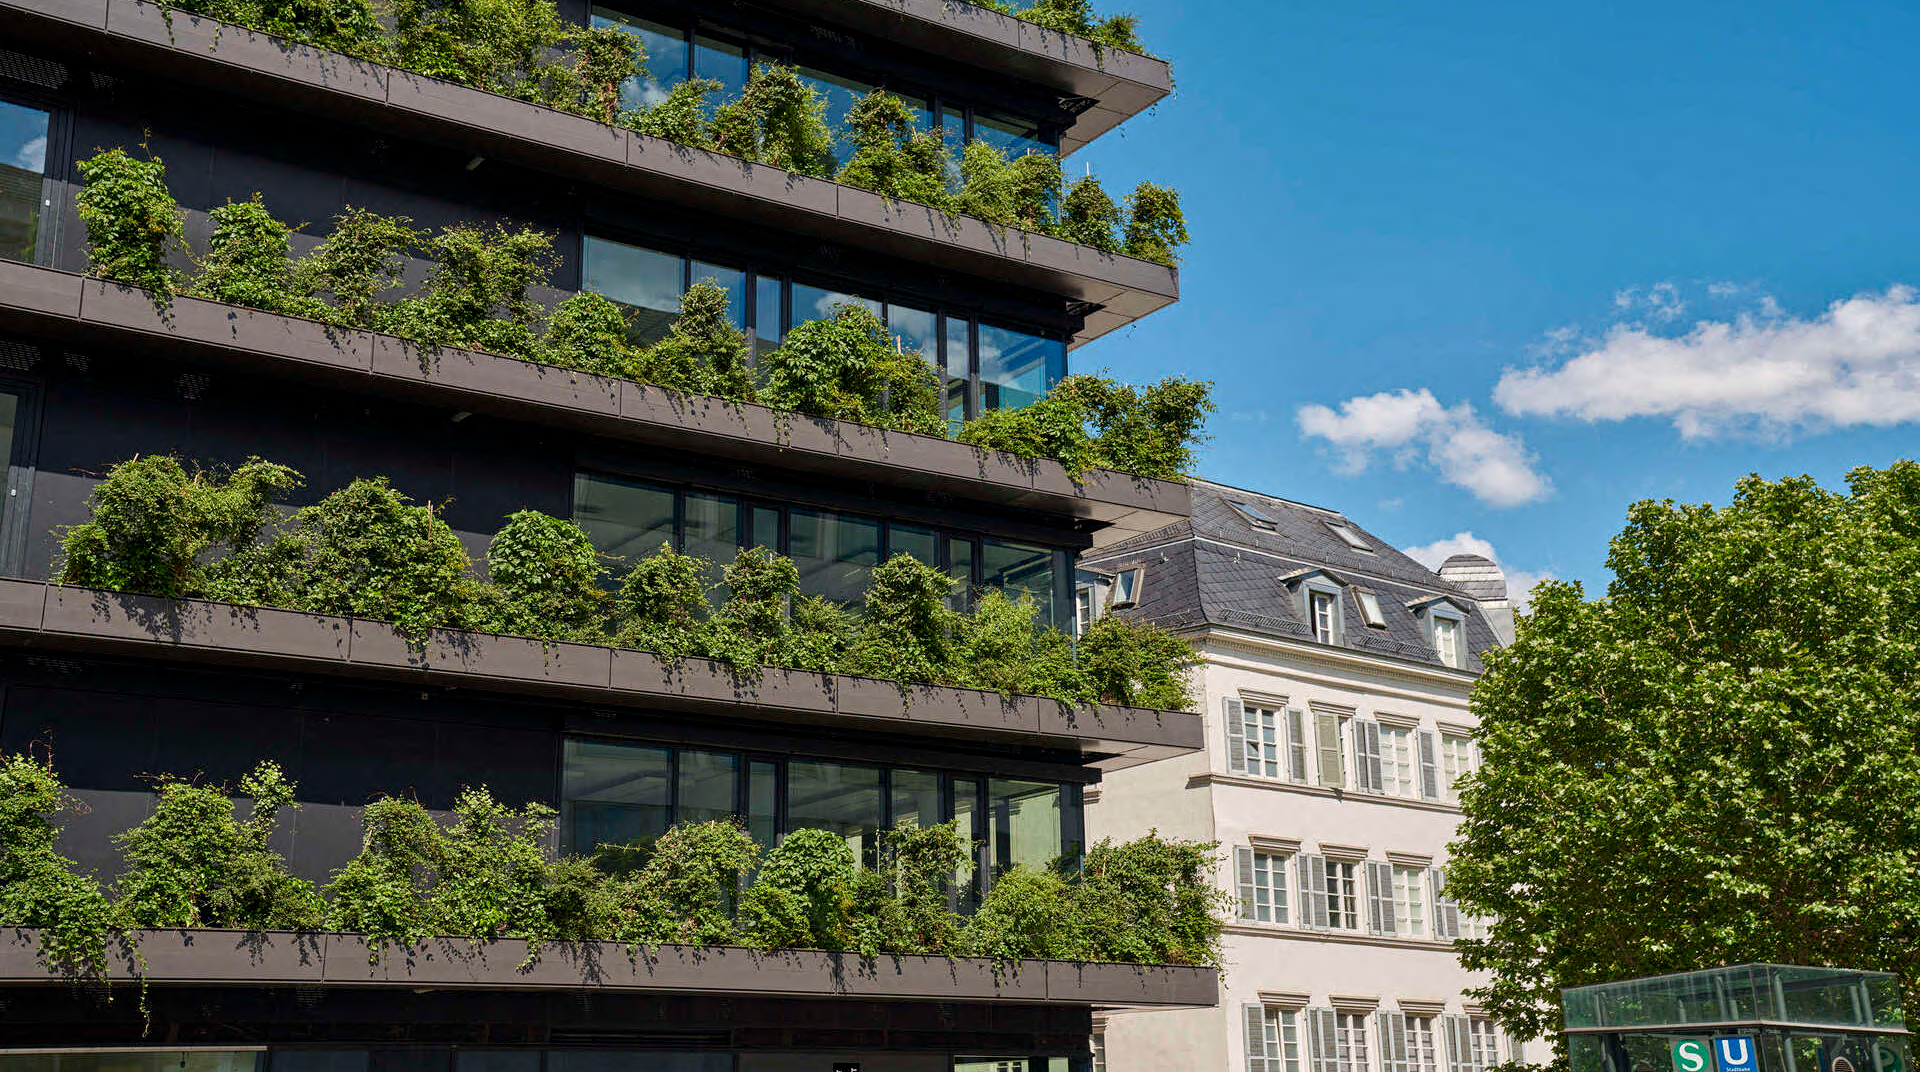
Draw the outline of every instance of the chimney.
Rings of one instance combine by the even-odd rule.
[[[1439,577],[1461,590],[1476,601],[1485,615],[1497,639],[1504,646],[1513,642],[1515,627],[1514,609],[1508,598],[1506,578],[1498,565],[1483,556],[1471,554],[1457,554],[1447,558],[1438,571]]]

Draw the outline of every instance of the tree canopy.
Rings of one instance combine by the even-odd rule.
[[[1557,1029],[1559,987],[1754,960],[1896,971],[1912,1002],[1920,972],[1920,508],[1920,465],[1903,460],[1884,470],[1856,468],[1840,493],[1807,478],[1741,481],[1728,507],[1641,501],[1611,546],[1607,595],[1590,601],[1577,583],[1541,585],[1512,645],[1486,655],[1487,669],[1474,693],[1483,763],[1461,794],[1464,817],[1448,876],[1448,894],[1489,923],[1487,937],[1459,945],[1464,965],[1491,973],[1481,997],[1490,1012],[1530,1036]]]

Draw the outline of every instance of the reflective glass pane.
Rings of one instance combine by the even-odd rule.
[[[970,607],[974,589],[973,572],[976,555],[974,541],[950,538],[948,542],[949,574],[956,582],[949,603],[957,610],[965,610]]]
[[[777,347],[784,336],[782,316],[782,281],[776,277],[757,276],[755,287],[754,332],[756,353],[764,354]]]
[[[19,396],[9,393],[0,393],[0,483],[7,479],[11,463],[11,449],[14,442],[20,400]],[[0,494],[0,516],[4,515],[7,500]]]
[[[750,546],[764,548],[777,553],[781,550],[779,513],[776,509],[758,506],[750,508],[751,542]]]
[[[693,68],[696,77],[713,79],[721,84],[721,88],[712,99],[723,102],[737,98],[746,85],[749,71],[746,50],[741,44],[701,34],[694,37]]]
[[[1061,787],[1056,784],[1007,779],[990,779],[988,783],[990,865],[995,875],[1021,863],[1036,868],[1048,866],[1063,855]]]
[[[616,573],[623,573],[639,560],[658,552],[662,545],[675,544],[675,491],[644,483],[588,473],[576,473],[574,489],[573,518],[601,552],[616,559],[612,566]]]
[[[908,822],[919,828],[924,828],[939,824],[943,819],[940,797],[940,775],[932,772],[897,769],[892,772],[890,823],[895,827]]]
[[[1053,139],[1046,136],[1038,123],[1030,119],[976,107],[973,120],[973,138],[1001,149],[1009,158],[1015,158],[1030,152],[1053,154],[1057,147]]]
[[[802,592],[850,604],[859,604],[867,588],[871,569],[880,562],[880,527],[878,522],[823,512],[794,510],[789,513],[788,554],[798,568]]]
[[[798,71],[801,80],[819,94],[825,105],[824,114],[828,128],[833,132],[836,163],[843,165],[852,156],[853,146],[847,136],[847,115],[855,103],[874,88],[872,83],[827,72],[816,68],[800,67]]]
[[[672,323],[678,318],[683,284],[683,258],[643,247],[587,236],[583,251],[583,289],[597,292],[627,307],[631,317],[627,332],[629,341],[638,346],[647,346],[665,337]]]
[[[970,911],[979,905],[981,896],[979,877],[976,872],[982,833],[979,823],[979,800],[981,786],[978,780],[956,778],[954,782],[953,816],[961,835],[974,848],[967,853],[964,863],[955,874],[955,888],[961,891],[960,905],[961,911]]]
[[[823,829],[843,836],[860,860],[866,860],[874,844],[874,836],[882,822],[880,768],[812,761],[790,761],[787,765],[788,830]]]
[[[937,318],[934,313],[889,302],[887,306],[887,324],[898,348],[907,352],[918,352],[930,363],[939,365]]]
[[[637,38],[642,46],[645,75],[632,78],[622,88],[622,103],[625,108],[646,109],[665,99],[672,87],[685,80],[687,72],[688,52],[685,30],[594,6],[591,21],[594,27],[615,27]]]
[[[454,1056],[454,1072],[540,1072],[541,1053],[536,1050],[456,1050]]]
[[[566,742],[563,781],[563,823],[569,851],[591,854],[600,845],[649,847],[669,827],[670,753],[665,748],[570,740]]]
[[[754,760],[749,766],[748,832],[763,849],[772,847],[778,838],[777,812],[778,788],[778,769],[775,763]]]
[[[1047,549],[988,540],[982,542],[982,587],[1002,589],[1010,598],[1016,599],[1023,594],[1030,595],[1039,608],[1038,623],[1043,626],[1053,624],[1053,552]]]
[[[547,1053],[547,1072],[730,1072],[734,1067],[734,1058],[729,1052],[673,1052],[621,1050],[607,1051],[573,1050],[554,1050]]]
[[[49,131],[49,115],[44,111],[0,101],[0,259],[35,262]]]
[[[730,819],[736,814],[737,802],[739,757],[735,754],[687,750],[681,750],[678,755],[679,769],[679,792],[674,822],[678,824]]]
[[[700,492],[688,492],[685,498],[684,537],[684,554],[705,560],[704,580],[710,589],[720,587],[724,574],[724,567],[735,559],[739,546],[739,508],[737,500],[732,497]],[[725,591],[716,591],[712,599],[717,606],[725,602]]]
[[[842,304],[865,307],[877,315],[881,314],[881,304],[877,301],[797,282],[792,285],[792,324],[813,320],[830,319],[834,314],[834,306]]]
[[[1021,408],[1033,401],[1064,377],[1066,364],[1065,342],[983,323],[980,327],[979,361],[982,410]]]
[[[948,315],[945,321],[946,346],[944,363],[947,416],[951,425],[956,426],[970,417],[969,397],[971,393],[971,345],[972,321]]]
[[[889,526],[889,556],[908,554],[924,564],[937,568],[939,564],[937,536],[932,530],[897,524]]]
[[[744,331],[746,327],[747,302],[746,298],[747,274],[744,270],[695,260],[691,266],[690,278],[692,283],[707,281],[715,283],[727,292],[729,322],[735,327]]]

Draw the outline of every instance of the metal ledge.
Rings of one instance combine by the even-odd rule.
[[[270,36],[137,0],[0,0],[0,38],[17,45],[36,43],[249,100],[444,145],[579,181],[726,215],[731,218],[1050,293],[1095,307],[1070,343],[1076,347],[1177,301],[1179,273],[1173,268],[963,216],[952,219],[932,208],[603,125],[591,120],[310,47],[290,45]]]
[[[645,651],[438,629],[422,643],[411,643],[385,622],[194,600],[173,600],[16,579],[0,579],[0,642],[43,650],[87,652],[523,694],[597,705],[688,712],[726,718],[855,728],[949,740],[1030,745],[1078,753],[1082,764],[1106,772],[1203,749],[1203,721],[1198,714],[1109,706],[1075,708],[1043,698],[807,672],[767,667],[758,682],[739,678],[722,664],[698,658],[669,663]]]
[[[957,0],[763,0],[763,2],[973,65],[997,75],[1024,80],[1094,102],[1061,137],[1061,156],[1071,154],[1171,94],[1171,70],[1165,61],[1130,52],[1102,48],[1083,37],[1047,30],[1027,21]]]
[[[684,449],[767,467],[908,488],[998,507],[1078,518],[1099,547],[1171,524],[1191,512],[1189,485],[1099,470],[1072,481],[1058,462],[978,449],[954,441],[805,416],[550,367],[490,354],[448,350],[429,355],[396,338],[186,297],[177,297],[163,319],[145,291],[70,273],[0,260],[0,325],[75,344],[172,353],[204,362],[590,432],[625,442]]]
[[[434,938],[407,950],[387,945],[376,962],[368,938],[351,934],[184,929],[136,932],[147,985],[355,987],[519,991],[589,988],[601,992],[659,992],[775,996],[1151,1008],[1215,1007],[1219,999],[1219,970],[1206,967],[891,955],[873,957],[807,950],[764,952],[744,948],[667,945],[636,950],[611,942],[548,943],[530,961],[528,941]],[[0,944],[0,985],[69,985],[38,962],[38,930],[8,927]],[[136,975],[126,958],[115,954],[114,978],[131,981]]]

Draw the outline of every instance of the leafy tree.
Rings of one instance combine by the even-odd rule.
[[[70,978],[107,979],[109,947],[126,936],[122,917],[91,876],[78,874],[73,861],[56,851],[59,830],[53,816],[76,808],[78,804],[57,777],[50,760],[39,760],[23,754],[0,759],[0,927],[39,928],[38,956],[43,966]]]
[[[1108,252],[1117,252],[1119,248],[1117,232],[1121,225],[1120,208],[1093,175],[1087,175],[1069,184],[1062,202],[1061,217],[1055,230],[1057,237]]]
[[[407,217],[387,217],[351,205],[335,218],[330,235],[295,264],[294,291],[305,304],[308,316],[346,327],[378,329],[386,310],[377,297],[400,284],[405,258],[419,248],[421,236]]]
[[[1127,221],[1124,231],[1124,251],[1129,255],[1171,266],[1176,263],[1178,249],[1188,243],[1189,237],[1177,191],[1144,181],[1138,184],[1127,200]]]
[[[1844,492],[1820,488],[1811,478],[1741,480],[1727,507],[1644,501],[1632,506],[1607,560],[1614,577],[1604,598],[1587,600],[1580,585],[1549,582],[1538,588],[1514,644],[1485,654],[1487,668],[1473,695],[1483,762],[1462,792],[1463,818],[1446,885],[1463,910],[1490,921],[1487,937],[1458,944],[1464,966],[1490,974],[1482,999],[1491,1013],[1528,1035],[1556,1029],[1558,988],[1749,960],[1896,971],[1912,993],[1920,968],[1920,692],[1920,467],[1904,460],[1883,470],[1855,469]]]
[[[708,130],[711,108],[708,98],[722,89],[721,84],[714,79],[693,78],[677,83],[665,97],[631,118],[631,124],[638,133],[667,140],[694,149],[714,148]]]
[[[1080,667],[1101,702],[1166,710],[1190,710],[1193,705],[1192,688],[1187,675],[1201,662],[1192,645],[1184,639],[1153,624],[1117,614],[1103,615],[1086,628],[1078,643]]]
[[[229,202],[210,211],[209,216],[213,225],[208,256],[199,262],[200,271],[188,291],[194,296],[273,312],[299,315],[303,310],[292,289],[291,229],[268,213],[257,191],[248,202]]]
[[[683,392],[717,395],[735,400],[751,401],[754,394],[747,336],[728,319],[728,293],[710,277],[694,283],[681,297],[681,316],[673,323],[666,337],[637,356],[635,371],[640,380]]]
[[[740,916],[743,931],[759,948],[845,949],[852,936],[852,902],[857,876],[857,861],[844,836],[826,830],[805,829],[792,832],[767,855],[756,881],[742,899]]]
[[[252,800],[250,817],[236,820],[234,803],[221,786],[164,777],[158,784],[156,808],[143,822],[114,839],[125,855],[126,867],[117,882],[121,908],[131,926],[147,928],[193,927],[301,930],[317,929],[324,924],[325,906],[312,884],[288,874],[286,860],[268,846],[280,810],[295,807],[294,786],[273,762],[261,762],[240,781],[239,792]]]
[[[119,148],[102,151],[76,164],[84,183],[76,198],[77,213],[87,228],[89,271],[99,277],[148,289],[162,306],[179,291],[184,276],[168,262],[171,254],[185,254],[185,216],[166,186],[164,161],[156,155],[140,161]]]
[[[874,569],[866,595],[858,635],[844,660],[845,672],[902,681],[938,681],[955,679],[958,650],[955,616],[947,603],[955,582],[945,573],[902,552]]]
[[[833,135],[824,118],[825,103],[818,92],[803,80],[792,66],[761,63],[754,68],[740,96],[717,107],[709,124],[708,137],[713,149],[804,175],[822,178],[832,176],[835,163]]]
[[[941,407],[941,383],[938,371],[917,352],[902,353],[896,349],[886,328],[875,314],[861,305],[837,304],[832,318],[805,322],[792,328],[780,347],[762,359],[765,382],[763,399],[774,405],[817,417],[847,420],[924,434],[945,435],[946,422]]]
[[[615,302],[592,291],[580,291],[561,302],[550,317],[543,339],[542,360],[555,365],[611,377],[637,378],[635,355],[626,340],[627,316]]]
[[[251,545],[273,518],[271,500],[301,485],[299,472],[255,458],[229,474],[216,470],[188,470],[172,455],[149,455],[116,464],[89,495],[90,520],[68,529],[62,538],[62,561],[55,579],[61,583],[178,598],[206,594],[216,587],[225,563],[209,557],[223,551],[229,556]]]
[[[492,538],[487,557],[489,576],[501,598],[500,631],[547,640],[597,640],[604,627],[611,600],[597,582],[606,570],[588,535],[573,522],[526,509],[508,516],[506,525]]]

